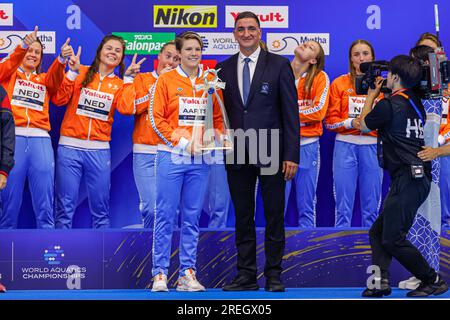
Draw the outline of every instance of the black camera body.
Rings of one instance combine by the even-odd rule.
[[[420,82],[417,87],[420,98],[425,99],[433,99],[442,98],[443,94],[443,91],[447,90],[450,82],[450,64],[442,48],[438,48],[436,52],[428,53],[428,63],[420,60],[422,68],[422,76]]]
[[[356,94],[361,95],[366,95],[369,88],[375,89],[375,82],[377,77],[381,77],[385,78],[382,84],[381,92],[385,93],[389,93],[392,91],[386,87],[387,80],[386,79],[386,75],[389,70],[389,63],[386,61],[379,60],[381,61],[377,61],[361,63],[360,69],[364,74],[355,77],[355,84]]]

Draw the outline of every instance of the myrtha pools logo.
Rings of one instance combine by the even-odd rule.
[[[61,246],[56,245],[54,246],[49,246],[46,250],[45,248],[44,255],[43,255],[45,262],[46,260],[49,265],[60,265],[65,255],[64,254],[64,250],[61,249]]]

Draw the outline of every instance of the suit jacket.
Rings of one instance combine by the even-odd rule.
[[[237,65],[239,53],[218,64],[216,69],[220,69],[218,75],[226,84],[223,94],[225,106],[230,123],[230,129],[241,129],[245,131],[249,129],[256,129],[256,133],[267,131],[267,138],[257,134],[257,142],[250,142],[246,138],[245,145],[247,152],[258,146],[256,165],[260,167],[268,167],[266,154],[275,155],[270,152],[272,147],[278,148],[278,154],[279,166],[283,160],[299,163],[300,133],[300,127],[298,111],[297,94],[293,72],[289,60],[281,56],[261,50],[252,80],[249,94],[246,105],[243,104],[238,85]],[[230,165],[227,157],[227,169],[241,167],[237,160],[237,148],[243,147],[238,142],[235,134],[234,145],[234,162]],[[278,145],[273,145],[272,141]]]
[[[6,175],[7,177],[13,167],[14,163],[15,135],[15,128],[14,121],[9,100],[6,90],[0,86],[0,174]]]

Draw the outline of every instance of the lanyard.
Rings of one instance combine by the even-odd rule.
[[[425,125],[425,122],[422,115],[419,111],[418,108],[412,100],[412,99],[409,98],[409,96],[403,93],[407,89],[401,89],[403,90],[399,90],[393,93],[391,96],[397,95],[397,94],[402,96],[407,99],[408,99],[416,113],[419,117],[422,122],[423,125]]]
[[[422,122],[423,125],[425,125],[425,122],[423,118],[421,113],[419,111],[417,107],[411,99],[409,99],[409,101],[413,107],[415,111],[419,117]]]

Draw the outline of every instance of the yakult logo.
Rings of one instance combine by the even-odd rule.
[[[18,80],[18,82],[20,86],[32,88],[37,90],[44,91],[45,89],[45,87],[39,84],[35,84],[31,82],[22,80]]]
[[[4,3],[0,4],[0,25],[3,26],[12,26],[13,24],[13,4],[11,3]]]
[[[181,99],[183,103],[191,104],[204,105],[206,103],[207,99],[199,99],[185,98],[181,98]]]
[[[226,28],[234,28],[235,19],[240,13],[246,11],[250,11],[256,14],[260,21],[262,28],[288,28],[288,6],[226,6]]]
[[[352,97],[350,98],[352,103],[359,104],[363,104],[365,103],[365,99],[364,98]]]
[[[105,99],[111,101],[113,100],[110,94],[104,93],[95,92],[87,90],[84,90],[84,94],[87,96],[94,98]]]

